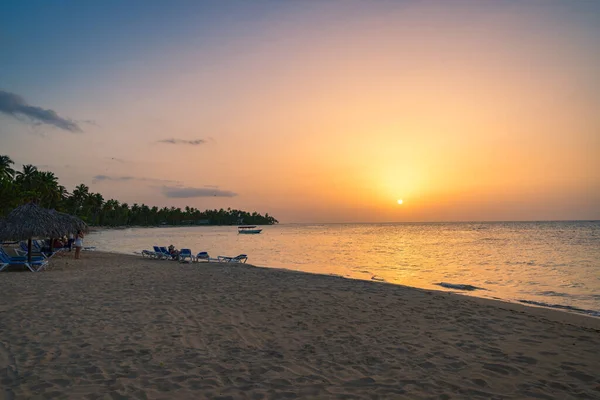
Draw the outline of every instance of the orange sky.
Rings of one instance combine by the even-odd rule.
[[[238,25],[227,34],[167,42],[120,56],[115,63],[93,72],[77,72],[50,95],[29,87],[18,94],[72,118],[93,119],[81,135],[24,125],[21,121],[2,117],[2,151],[19,162],[49,165],[69,187],[82,181],[109,198],[161,206],[229,207],[268,212],[284,222],[342,222],[571,219],[600,219],[600,27],[589,11],[543,2],[333,2],[289,5]],[[236,193],[233,197],[166,198],[164,186],[179,188],[213,188]],[[206,141],[202,145],[166,144],[157,142],[169,138]],[[93,180],[100,174],[114,179]],[[141,178],[120,182],[122,176]]]

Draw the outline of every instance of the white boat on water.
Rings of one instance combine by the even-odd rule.
[[[245,226],[238,226],[238,233],[241,234],[257,234],[261,233],[262,229],[257,229],[257,227],[252,225],[249,225]]]

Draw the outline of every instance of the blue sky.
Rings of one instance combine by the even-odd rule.
[[[25,89],[42,85],[48,89],[58,89],[76,79],[91,79],[105,69],[118,68],[119,64],[150,57],[173,46],[192,46],[198,49],[217,45],[229,36],[243,35],[248,24],[257,24],[280,6],[280,2],[212,1],[189,1],[179,2],[153,1],[109,1],[17,1],[3,2],[0,18],[4,64],[4,86]]]

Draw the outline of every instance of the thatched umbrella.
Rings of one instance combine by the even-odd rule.
[[[28,240],[28,262],[31,262],[32,237],[60,237],[74,228],[65,222],[65,220],[60,218],[54,211],[43,208],[33,203],[29,203],[18,207],[11,211],[5,219],[0,223],[0,240]]]
[[[80,231],[87,233],[89,229],[88,225],[84,221],[77,217],[72,215],[60,212],[54,210],[50,210],[63,222],[64,225],[68,227],[68,231],[63,234],[74,233]]]

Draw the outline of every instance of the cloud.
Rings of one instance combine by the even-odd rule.
[[[158,143],[173,144],[193,145],[194,146],[204,144],[208,141],[201,139],[189,140],[170,138],[172,139],[167,139],[159,140]]]
[[[52,110],[30,105],[20,96],[15,94],[0,90],[0,112],[9,115],[18,119],[23,116],[27,118],[37,125],[44,124],[52,125],[61,129],[73,132],[82,132],[82,130],[76,122],[59,116],[56,112]]]
[[[98,127],[100,127],[100,126],[96,121],[92,120],[84,120],[80,121],[80,122],[91,125]]]
[[[128,176],[113,177],[105,175],[97,175],[93,177],[93,181],[94,183],[102,181],[127,181],[135,179],[134,177]]]
[[[205,188],[177,187],[172,187],[166,186],[161,189],[164,195],[169,198],[182,198],[205,197],[232,197],[237,196],[237,193],[231,192],[232,191],[221,190],[214,188]]]
[[[114,157],[106,157],[104,158],[114,162],[121,163],[125,163],[127,162],[123,159]]]
[[[180,181],[166,180],[140,177],[124,176],[115,176],[101,175],[97,175],[93,177],[93,183],[106,182],[108,181],[117,182],[138,181],[143,182],[160,183],[164,184],[167,183],[173,183],[177,184]]]

